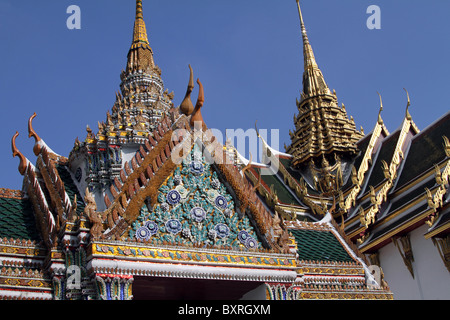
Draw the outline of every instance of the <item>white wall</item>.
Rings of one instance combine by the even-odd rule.
[[[402,300],[406,299],[410,300],[423,299],[427,300],[446,299],[450,299],[450,273],[446,268],[438,252],[438,249],[433,244],[431,239],[427,240],[423,236],[427,229],[427,225],[423,225],[410,233],[411,244],[414,257],[413,267],[414,273],[414,279],[411,275],[403,261],[397,249],[392,242],[379,250],[380,263],[385,276],[385,279],[394,295],[394,299],[398,299]]]

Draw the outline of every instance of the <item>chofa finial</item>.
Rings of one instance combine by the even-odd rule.
[[[16,146],[15,139],[16,141],[17,136],[19,136],[19,134],[16,130],[16,132],[12,138],[11,143],[12,150],[13,156],[14,157],[18,156],[20,160],[19,168],[18,168],[21,175],[24,175],[26,171],[27,167],[28,161],[25,157],[18,149]]]
[[[193,71],[191,66],[189,63],[190,75],[190,76],[186,94],[185,97],[180,105],[180,110],[183,114],[188,115],[192,114],[194,107],[190,97],[194,87],[194,82]]]
[[[383,111],[383,106],[381,94],[378,92],[376,93],[379,95],[380,103],[379,114],[380,116],[382,109]]]
[[[201,124],[202,128],[203,131],[207,130],[207,128],[202,116],[201,109],[203,107],[204,101],[204,89],[202,84],[198,78],[197,82],[199,86],[199,92],[196,104],[193,112],[192,113],[190,121],[191,126],[194,127],[199,123]]]
[[[257,137],[261,137],[260,136],[257,126],[257,120],[255,120],[255,128],[257,136]]]
[[[28,137],[33,137],[35,140],[35,146],[33,147],[33,151],[36,156],[38,156],[39,155],[42,148],[42,146],[40,143],[41,139],[35,131],[32,126],[32,120],[36,117],[36,113],[35,113],[29,118],[28,123]]]
[[[381,95],[378,91],[377,93],[379,96],[380,102],[380,106],[378,116],[378,122],[382,123],[383,122],[381,117],[381,113],[383,110],[383,104]]]
[[[411,116],[409,112],[410,102],[410,97],[408,91],[404,88],[403,88],[405,91],[407,95],[407,102],[406,113],[406,117],[407,119],[411,119]]]

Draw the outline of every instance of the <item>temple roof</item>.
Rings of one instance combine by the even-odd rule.
[[[297,244],[298,249],[297,250],[299,260],[331,261],[340,262],[352,262],[355,260],[350,257],[348,253],[332,232],[319,230],[295,229],[291,229],[290,231],[293,235]]]
[[[428,224],[427,238],[433,234],[441,236],[450,232],[448,217],[450,209],[444,197],[441,204],[435,202],[436,195],[445,196],[447,190],[445,186],[450,166],[448,148],[445,137],[450,136],[450,128],[448,124],[450,120],[450,113],[447,113],[406,142],[404,160],[397,172],[397,176],[394,187],[390,190],[388,204],[385,209],[380,212],[379,219],[373,227],[373,231],[363,244],[367,247],[373,247],[372,243],[383,240],[385,242],[390,240],[386,236],[393,233],[410,228],[416,224]]]
[[[444,141],[442,139],[443,136],[450,137],[449,123],[450,121],[450,112],[447,113],[423,130],[412,139],[406,155],[406,159],[402,167],[400,175],[396,184],[395,190],[399,189],[412,180],[428,170],[438,164],[446,158],[445,149],[443,146]],[[423,153],[428,156],[423,157]]]
[[[23,191],[0,191],[0,237],[14,240],[1,241],[1,245],[14,247],[9,251],[0,251],[3,263],[12,264],[3,258],[21,250],[20,261],[11,263],[25,265],[30,255],[37,265],[34,277],[35,296],[46,297],[52,292],[54,298],[86,297],[108,298],[131,295],[129,291],[119,288],[125,283],[129,286],[134,277],[208,279],[262,283],[281,285],[297,287],[314,285],[313,293],[341,290],[339,297],[369,294],[376,298],[391,298],[390,289],[378,283],[372,293],[366,275],[367,261],[348,240],[332,216],[337,204],[331,205],[316,185],[307,181],[298,166],[307,160],[314,160],[319,169],[329,170],[325,156],[335,156],[331,167],[337,168],[341,159],[333,153],[355,156],[360,164],[357,146],[369,150],[367,139],[359,140],[361,136],[347,117],[344,107],[338,107],[336,95],[330,92],[317,65],[307,36],[299,7],[305,54],[305,85],[299,109],[304,111],[296,120],[297,131],[291,155],[270,149],[270,162],[280,163],[278,172],[268,165],[256,165],[250,161],[243,165],[233,161],[222,144],[215,137],[201,116],[205,98],[202,83],[198,79],[199,93],[194,109],[189,97],[194,87],[192,67],[186,95],[180,108],[173,108],[173,95],[164,90],[160,69],[154,64],[142,12],[142,0],[137,0],[133,37],[126,68],[121,75],[121,90],[105,123],[100,123],[97,135],[88,126],[86,139],[82,142],[77,139],[69,159],[55,154],[32,129],[33,115],[29,120],[29,136],[35,139],[34,151],[37,158],[34,166],[15,146],[16,133],[12,140],[13,155],[20,158],[19,170],[24,180]],[[66,288],[67,272],[72,265],[79,268],[83,278],[78,291]],[[0,275],[23,286],[24,277],[2,268]],[[318,275],[333,279],[333,288],[317,286]],[[302,140],[310,134],[311,147],[304,153]],[[346,284],[349,276],[356,283],[351,289]],[[41,273],[49,273],[50,281]],[[303,222],[297,221],[298,213]],[[0,290],[6,290],[0,282]]]
[[[16,190],[12,190],[1,188],[0,191],[0,238],[15,239],[23,239],[27,240],[38,241],[41,239],[39,231],[37,229],[35,218],[33,211],[31,202],[26,198],[24,198],[23,192]]]

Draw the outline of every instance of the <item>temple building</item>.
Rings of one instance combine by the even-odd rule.
[[[114,104],[96,130],[87,127],[84,140],[75,139],[73,150],[66,156],[57,154],[32,127],[37,113],[28,118],[28,136],[36,141],[33,150],[37,160],[33,163],[20,152],[18,131],[11,139],[13,156],[18,158],[23,184],[22,190],[0,188],[0,299],[82,300],[107,300],[258,299],[265,300],[334,299],[392,299],[414,289],[414,280],[428,272],[435,272],[429,283],[436,286],[442,274],[440,297],[450,297],[444,281],[450,271],[449,234],[450,230],[449,195],[450,151],[449,112],[420,132],[408,110],[410,103],[408,98],[404,121],[396,131],[390,133],[383,123],[381,110],[372,132],[366,134],[356,129],[354,121],[338,103],[336,93],[330,90],[314,56],[298,2],[304,61],[303,87],[297,104],[298,114],[290,131],[291,143],[282,151],[271,148],[261,136],[264,160],[262,164],[245,158],[230,143],[220,144],[201,115],[207,111],[203,86],[190,66],[183,66],[189,78],[184,99],[176,103],[172,92],[165,88],[160,68],[156,64],[147,34],[141,0],[136,0],[136,12],[132,40]],[[418,264],[434,256],[429,270]],[[420,298],[430,297],[423,286]],[[191,97],[197,86],[198,98]]]

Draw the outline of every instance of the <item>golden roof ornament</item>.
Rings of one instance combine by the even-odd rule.
[[[143,47],[151,50],[148,40],[147,32],[146,30],[146,26],[143,17],[142,0],[137,0],[136,3],[136,15],[134,27],[133,32],[133,39],[131,49],[133,49],[139,47]]]
[[[410,103],[410,99],[408,91],[404,88],[403,88],[405,91],[407,95],[407,99],[406,114],[406,118],[409,120],[413,119],[412,118],[409,112]]]
[[[311,45],[310,45],[305,26],[300,6],[299,1],[300,0],[296,0],[297,4],[300,21],[301,30],[303,41],[304,56],[305,68],[306,69],[309,67],[317,67],[317,65]]]
[[[136,8],[132,39],[127,58],[126,70],[122,70],[120,77],[121,81],[120,88],[115,94],[115,101],[111,109],[106,116],[106,122],[99,122],[99,140],[114,146],[128,144],[143,144],[146,136],[156,129],[162,118],[168,114],[173,107],[173,92],[169,93],[161,77],[161,71],[154,62],[152,49],[149,43],[146,26],[144,21],[142,0],[136,0]],[[88,131],[88,140],[94,144],[95,140]]]
[[[304,66],[303,81],[303,87],[299,103],[297,99],[298,115],[294,117],[295,132],[290,132],[291,144],[285,151],[293,156],[291,166],[303,172],[311,185],[321,186],[321,192],[332,194],[343,182],[344,178],[340,167],[352,162],[353,157],[358,153],[356,143],[363,137],[363,133],[357,130],[353,117],[348,116],[344,105],[339,106],[335,91],[330,90],[318,65],[308,37],[299,1],[296,0],[300,23],[303,45]],[[311,181],[314,177],[318,181]]]
[[[125,73],[129,73],[140,70],[147,71],[156,71],[160,69],[155,66],[153,58],[153,52],[149,44],[145,22],[143,16],[142,0],[136,0],[136,13],[133,31],[133,37],[131,47],[128,54],[128,58],[127,69]]]
[[[380,102],[380,106],[378,115],[378,119],[380,123],[382,122],[381,117],[381,113],[383,110],[383,104],[381,95],[378,91],[377,93],[379,96]]]
[[[323,94],[332,94],[326,83],[323,75],[317,64],[314,53],[310,44],[307,34],[300,6],[299,0],[297,0],[297,4],[300,21],[301,31],[303,42],[304,69],[303,82],[303,94],[301,100],[306,99],[314,95]]]

